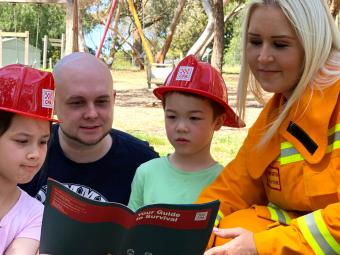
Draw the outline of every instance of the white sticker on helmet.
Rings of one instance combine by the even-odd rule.
[[[42,89],[42,107],[45,108],[53,108],[54,100],[54,91],[52,90],[46,89]]]
[[[191,66],[180,66],[176,77],[176,80],[181,81],[190,81],[190,80],[192,76],[193,70],[194,68]]]

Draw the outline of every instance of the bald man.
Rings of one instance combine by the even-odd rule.
[[[77,52],[69,55],[60,60],[55,67],[53,73],[56,85],[55,106],[55,112],[62,123],[53,126],[53,138],[50,144],[47,158],[40,172],[31,183],[21,187],[44,203],[46,196],[46,186],[47,178],[50,177],[65,184],[70,189],[85,197],[95,200],[101,201],[118,202],[127,205],[131,189],[131,183],[137,167],[141,164],[159,155],[146,143],[126,133],[112,128],[115,93],[111,74],[106,65],[91,54]]]

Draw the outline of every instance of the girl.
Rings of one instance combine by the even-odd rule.
[[[54,85],[52,74],[16,64],[17,65],[10,65],[0,69],[0,254],[10,255],[13,254],[36,254],[39,246],[41,224],[42,222],[43,205],[18,187],[17,184],[21,184],[29,182],[39,170],[43,163],[47,152],[47,145],[50,135],[50,131],[52,116]]]

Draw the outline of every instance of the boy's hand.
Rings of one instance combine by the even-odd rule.
[[[249,255],[258,255],[253,237],[253,233],[249,231],[242,228],[236,228],[222,229],[214,228],[213,233],[217,236],[224,238],[231,238],[233,239],[224,245],[215,247],[205,252],[204,255],[240,255],[244,254]]]

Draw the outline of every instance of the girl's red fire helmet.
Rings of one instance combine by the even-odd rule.
[[[60,122],[53,118],[54,92],[54,80],[52,75],[50,72],[42,71],[20,64],[14,64],[0,68],[0,110],[11,112],[29,117],[52,121],[55,122]]]
[[[243,127],[245,126],[244,122],[240,119],[228,104],[228,99],[227,88],[223,79],[220,73],[208,63],[198,61],[194,55],[189,55],[179,62],[179,63],[169,75],[163,85],[153,90],[154,95],[162,101],[164,93],[173,91],[186,92],[200,95],[214,101],[224,107],[227,117],[224,123],[224,126],[235,127]]]

